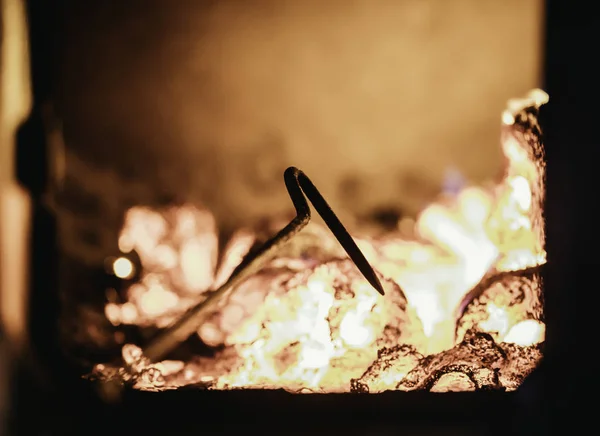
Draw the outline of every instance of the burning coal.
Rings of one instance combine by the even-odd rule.
[[[524,99],[511,101],[502,117],[502,146],[506,160],[506,173],[496,185],[483,187],[453,185],[411,223],[400,222],[396,231],[376,236],[356,233],[355,240],[380,277],[386,295],[375,292],[324,226],[311,222],[269,264],[230,293],[197,332],[196,341],[210,348],[211,353],[188,353],[175,359],[151,364],[138,346],[128,343],[122,347],[123,365],[97,364],[90,377],[121,380],[143,390],[169,389],[195,384],[211,389],[257,388],[284,389],[294,392],[372,392],[425,389],[433,391],[492,389],[515,390],[541,359],[545,332],[540,269],[545,262],[543,209],[545,168],[536,111],[549,97],[536,89]],[[118,328],[129,325],[154,331],[166,328],[200,299],[224,283],[262,235],[253,229],[238,230],[220,252],[216,224],[211,212],[189,205],[157,210],[137,207],[128,211],[118,244],[123,256],[111,260],[112,272],[125,280],[139,273],[139,278],[129,286],[122,302],[115,298],[104,307],[107,319]],[[127,254],[134,252],[140,257],[140,272]],[[275,220],[265,230],[270,235],[282,225]]]

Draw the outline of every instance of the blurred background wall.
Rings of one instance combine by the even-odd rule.
[[[93,262],[106,254],[106,248],[114,246],[123,211],[132,204],[198,200],[213,210],[224,229],[252,223],[260,217],[292,209],[282,181],[283,170],[291,164],[305,170],[336,210],[347,217],[392,204],[413,215],[439,190],[447,170],[456,169],[474,183],[496,177],[502,166],[499,144],[500,115],[508,98],[519,96],[541,83],[543,0],[334,0],[326,2],[315,0],[182,1],[148,0],[85,2],[65,0],[63,41],[57,87],[57,106],[63,119],[67,153],[67,179],[59,198],[62,241],[66,251]]]

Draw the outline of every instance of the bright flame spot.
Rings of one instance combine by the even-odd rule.
[[[501,337],[505,335],[509,327],[510,320],[507,312],[502,308],[497,306],[493,303],[489,303],[486,308],[489,315],[488,319],[479,323],[479,325],[484,331],[489,332],[497,332]]]
[[[514,116],[510,113],[510,112],[506,111],[502,113],[502,122],[507,125],[511,125],[514,124],[515,120]]]
[[[522,346],[527,346],[536,344],[544,341],[545,337],[545,325],[539,321],[533,320],[525,320],[514,325],[506,335],[503,341],[507,343],[513,343]]]
[[[470,227],[473,232],[482,231],[489,216],[492,208],[494,199],[489,193],[480,188],[469,187],[464,189],[460,194],[458,198],[458,206],[460,215]]]
[[[370,329],[363,325],[364,319],[364,315],[356,314],[358,313],[349,312],[342,321],[340,327],[340,336],[347,345],[353,348],[359,348],[367,345],[374,340],[372,332]]]
[[[118,257],[113,263],[113,271],[115,276],[122,279],[127,279],[133,276],[134,272],[134,267],[131,261],[124,257]]]
[[[515,200],[518,205],[523,211],[527,211],[530,209],[532,201],[532,196],[530,187],[528,182],[523,176],[517,176],[510,179],[509,182],[513,190]]]
[[[415,263],[419,263],[423,264],[429,261],[432,257],[432,253],[424,247],[416,247],[410,254],[410,260]]]

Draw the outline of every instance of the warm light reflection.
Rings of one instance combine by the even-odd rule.
[[[214,316],[199,329],[198,335],[207,345],[229,349],[215,359],[160,364],[158,375],[136,378],[139,388],[164,387],[169,365],[173,386],[197,382],[210,382],[213,388],[256,387],[283,388],[294,391],[342,392],[350,390],[351,378],[354,390],[377,392],[388,389],[412,389],[418,386],[419,365],[442,365],[450,356],[474,365],[461,351],[466,348],[520,346],[537,356],[536,345],[544,341],[545,327],[539,315],[541,285],[539,279],[516,276],[496,282],[465,306],[464,297],[492,273],[516,272],[545,263],[542,205],[544,164],[511,133],[503,135],[502,146],[508,164],[504,178],[489,188],[468,186],[455,170],[449,172],[445,195],[422,211],[415,219],[398,222],[398,231],[378,238],[358,236],[356,242],[383,279],[386,296],[376,293],[346,258],[328,232],[312,222],[272,264],[238,287]],[[245,228],[232,236],[217,267],[217,229],[211,213],[188,205],[158,211],[136,206],[128,212],[118,245],[123,253],[136,250],[144,267],[139,282],[129,287],[125,304],[107,303],[105,313],[111,323],[164,327],[197,301],[197,296],[222,284],[256,241],[256,233]],[[474,382],[462,373],[443,375],[431,390],[475,390]],[[122,350],[129,365],[140,365],[139,375],[159,367],[145,362],[139,348],[129,344]],[[123,257],[112,264],[116,275],[123,278],[133,273],[133,264]],[[525,101],[513,102],[503,115],[504,129],[511,125]],[[523,374],[500,374],[505,389],[514,389]],[[487,368],[479,368],[477,383],[495,383]],[[542,101],[544,97],[537,91],[527,98]],[[508,359],[505,366],[513,371],[515,366]]]
[[[132,277],[134,273],[134,267],[131,261],[124,257],[119,257],[114,261],[112,266],[115,276],[122,279],[126,279]]]

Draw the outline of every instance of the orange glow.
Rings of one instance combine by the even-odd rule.
[[[545,329],[541,299],[541,281],[538,274],[522,272],[545,264],[542,206],[544,166],[510,131],[517,112],[527,103],[544,104],[547,96],[536,89],[526,100],[512,101],[502,118],[506,132],[501,141],[507,164],[505,176],[492,187],[464,186],[452,196],[447,195],[424,209],[414,220],[401,220],[397,231],[376,238],[357,234],[356,241],[383,280],[386,296],[378,295],[352,265],[326,230],[312,222],[269,266],[238,287],[198,331],[198,338],[211,347],[224,347],[215,358],[197,358],[190,361],[151,363],[144,360],[140,348],[128,343],[122,350],[127,366],[136,368],[136,387],[143,389],[170,388],[192,383],[208,383],[212,389],[255,388],[282,388],[295,392],[378,392],[389,389],[412,390],[428,384],[421,374],[460,359],[474,366],[475,382],[461,372],[444,373],[430,389],[434,391],[473,390],[478,383],[501,384],[504,389],[512,390],[532,368],[516,368],[510,354],[526,353],[534,363],[542,356],[537,346],[544,341]],[[223,259],[217,266],[217,231],[213,217],[206,211],[187,206],[158,210],[136,207],[129,211],[118,243],[122,252],[138,251],[143,268],[139,282],[129,287],[125,304],[108,303],[104,313],[113,324],[165,327],[198,300],[198,296],[223,283],[257,239],[256,233],[246,228],[233,235],[224,250]],[[503,351],[498,356],[508,368],[495,379],[490,368],[476,367],[477,348]],[[465,303],[465,297],[492,276],[493,280]],[[107,375],[105,364],[98,372]],[[465,352],[467,348],[474,353],[470,358]]]

